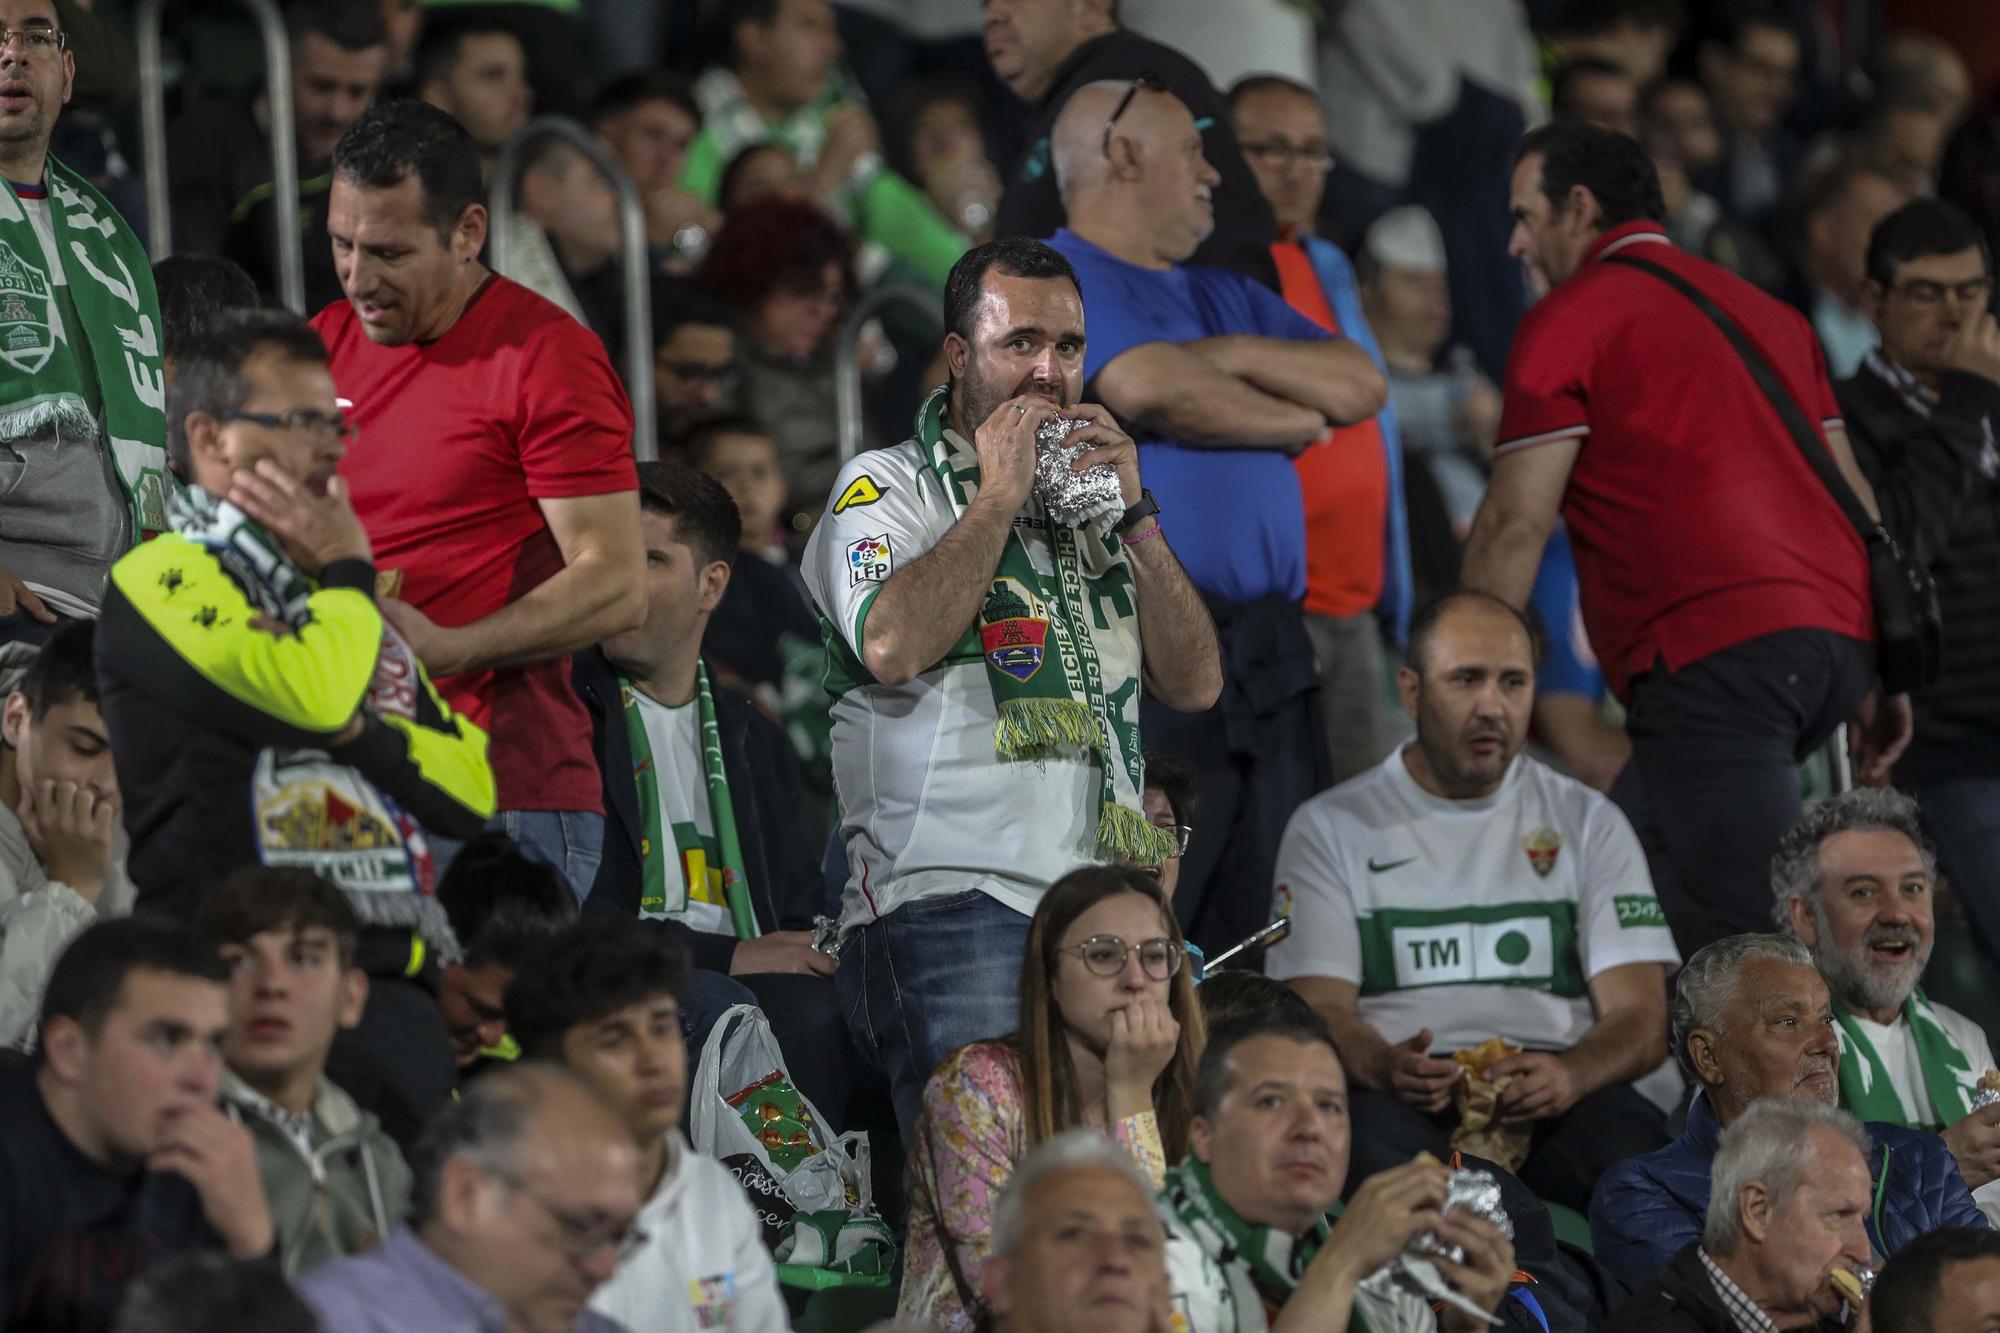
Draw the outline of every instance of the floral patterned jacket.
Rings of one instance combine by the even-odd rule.
[[[1011,1040],[973,1043],[956,1051],[939,1066],[927,1084],[910,1154],[908,1225],[904,1275],[898,1303],[897,1319],[920,1321],[951,1333],[970,1333],[981,1307],[980,1276],[989,1255],[991,1213],[1017,1162],[1027,1153],[1027,1133],[1019,1059]],[[1165,1184],[1166,1161],[1157,1119],[1152,1111],[1110,1125],[1109,1131],[1158,1189]]]

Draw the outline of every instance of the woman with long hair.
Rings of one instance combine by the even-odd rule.
[[[1091,866],[1066,874],[1045,892],[1032,921],[1021,966],[1018,1028],[1011,1037],[973,1043],[948,1056],[927,1083],[911,1149],[906,1265],[897,1314],[950,1330],[971,1329],[981,1308],[980,1275],[988,1256],[991,1209],[1015,1165],[1037,1144],[1080,1125],[1098,1128],[1122,1145],[1156,1184],[1163,1184],[1166,1166],[1185,1155],[1204,1031],[1180,928],[1155,878],[1127,866]]]

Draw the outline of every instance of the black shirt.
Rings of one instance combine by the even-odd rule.
[[[205,1220],[196,1188],[181,1175],[135,1167],[125,1171],[106,1170],[83,1155],[60,1130],[45,1107],[31,1070],[0,1070],[0,1237],[0,1261],[4,1261],[0,1306],[7,1329],[54,1333],[93,1333],[110,1328],[128,1284],[160,1258],[192,1250],[221,1248],[221,1240]]]
[[[1276,290],[1279,284],[1270,250],[1277,230],[1273,213],[1239,146],[1223,97],[1200,68],[1173,48],[1121,29],[1086,42],[1060,67],[1048,93],[1032,108],[1026,138],[1028,146],[1009,177],[996,220],[995,236],[1047,238],[1064,225],[1066,214],[1058,191],[1051,151],[1051,137],[1059,115],[1074,91],[1099,80],[1128,80],[1150,72],[1190,110],[1203,134],[1206,157],[1222,177],[1213,194],[1215,228],[1188,262],[1232,268]]]
[[[1916,733],[1894,773],[1898,784],[1906,788],[2000,772],[2000,457],[1993,442],[2000,423],[2000,385],[1972,373],[1949,371],[1939,377],[1939,392],[1932,396],[1876,354],[1871,354],[1854,376],[1834,386],[1857,463],[1874,490],[1887,528],[1936,581],[1944,628],[1943,672],[1935,684],[1913,695]]]
[[[225,256],[245,268],[267,300],[279,297],[272,153],[252,102],[248,97],[207,103],[184,114],[171,128],[168,144],[172,238],[176,252],[195,252]],[[332,177],[329,163],[299,162],[301,249],[307,316],[344,297],[332,257],[326,217]]]

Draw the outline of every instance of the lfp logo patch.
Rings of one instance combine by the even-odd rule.
[[[993,668],[1025,684],[1042,668],[1049,625],[1046,608],[1031,590],[1014,578],[997,578],[982,609],[980,633],[983,652]]]
[[[850,574],[850,587],[866,582],[882,583],[892,574],[893,559],[888,536],[862,537],[849,544],[846,551]]]

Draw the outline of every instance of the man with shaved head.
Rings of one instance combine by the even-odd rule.
[[[327,1333],[386,1333],[406,1329],[506,1328],[524,1333],[620,1333],[624,1326],[585,1308],[596,1288],[611,1276],[629,1245],[640,1238],[635,1225],[640,1205],[638,1152],[625,1125],[580,1078],[561,1067],[531,1062],[488,1073],[437,1113],[414,1155],[414,1226],[401,1228],[376,1251],[323,1265],[299,1284]]]
[[[1364,350],[1296,313],[1277,294],[1234,272],[1188,264],[1213,227],[1219,173],[1206,154],[1202,132],[1188,106],[1144,77],[1085,85],[1071,96],[1055,127],[1052,157],[1068,220],[1050,243],[1074,264],[1089,302],[1091,333],[1082,368],[1085,384],[1138,437],[1146,476],[1172,526],[1177,549],[1216,622],[1227,654],[1254,652],[1266,669],[1233,677],[1225,707],[1200,717],[1177,717],[1149,704],[1144,723],[1148,745],[1197,764],[1204,819],[1183,866],[1174,908],[1203,949],[1224,948],[1267,922],[1273,851],[1293,808],[1328,782],[1324,735],[1312,710],[1317,667],[1301,609],[1307,586],[1307,508],[1292,456],[1328,444],[1330,428],[1371,417],[1386,401],[1385,379]]]
[[[1179,51],[1119,26],[1118,0],[980,0],[984,47],[997,78],[1028,105],[1026,148],[1012,170],[996,215],[996,237],[1048,237],[1064,223],[1064,205],[1051,159],[1056,125],[1077,90],[1105,80],[1122,82],[1147,74],[1190,109],[1201,129],[1205,152],[1221,176],[1215,227],[1198,249],[1197,262],[1233,268],[1275,289],[1279,282],[1268,251],[1274,237],[1273,213],[1247,163],[1222,96],[1202,68]]]

